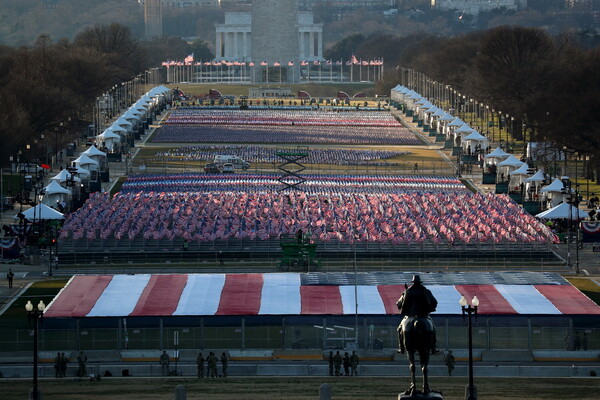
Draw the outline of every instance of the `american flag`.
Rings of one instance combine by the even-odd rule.
[[[254,62],[250,62],[247,64],[251,67],[254,67],[255,63],[254,65]]]
[[[319,60],[314,60],[313,64],[316,65],[320,65],[321,64]]]
[[[352,55],[351,60],[352,64],[359,64],[359,60],[357,59],[355,55]]]
[[[187,65],[191,64],[194,60],[194,56],[193,53],[189,55],[184,59],[185,64]]]
[[[281,66],[281,63],[279,62],[274,62],[273,66],[274,65],[276,67],[277,67]]]
[[[301,64],[301,66],[307,66],[309,65],[308,61],[302,61]]]
[[[263,61],[259,64],[262,66],[266,66],[269,64],[265,61]]]
[[[289,61],[288,64],[288,66],[294,66],[294,62],[293,61]]]

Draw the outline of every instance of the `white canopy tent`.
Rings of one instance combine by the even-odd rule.
[[[106,130],[101,134],[96,137],[99,142],[104,144],[105,145],[107,149],[112,150],[117,143],[121,142],[121,136],[117,134],[110,128]]]
[[[50,181],[55,181],[59,183],[63,183],[66,182],[71,179],[71,175],[66,169],[62,169],[58,174],[53,177],[49,178]],[[81,182],[81,179],[75,176],[73,176],[73,180],[76,182]]]
[[[537,200],[539,195],[539,190],[542,183],[545,179],[545,175],[543,169],[539,169],[533,176],[529,177],[524,180],[526,187],[527,192],[533,200]]]
[[[567,219],[571,218],[573,220],[585,219],[589,215],[584,211],[579,209],[567,203],[562,203],[550,209],[536,215],[537,218],[546,219]]]
[[[523,163],[520,167],[515,170],[509,172],[510,180],[509,186],[517,186],[521,185],[529,174],[528,172],[529,168],[528,164],[527,163]]]
[[[28,221],[49,220],[60,220],[64,219],[63,214],[51,208],[44,204],[41,203],[23,212],[23,214]],[[19,217],[15,215],[14,218],[16,219]]]
[[[510,155],[502,150],[500,147],[498,147],[484,157],[486,161],[487,164],[496,164],[508,158]]]
[[[470,133],[461,140],[466,150],[470,145],[474,149],[478,144],[482,150],[486,148],[488,142],[488,139],[475,130],[472,129]]]
[[[540,193],[545,193],[547,198],[551,201],[551,206],[553,207],[558,205],[562,201],[564,201],[564,187],[563,183],[560,179],[556,178],[552,183],[544,187],[540,191]]]
[[[66,199],[71,193],[69,190],[63,187],[55,180],[51,180],[49,185],[44,188],[45,193],[42,201],[44,205],[53,206],[59,202],[67,200]]]
[[[80,167],[89,171],[94,171],[98,170],[99,164],[99,163],[91,158],[86,154],[85,153],[81,153],[81,154],[78,158],[73,161],[74,162],[76,166]]]
[[[98,163],[100,169],[103,170],[106,165],[106,159],[107,155],[106,153],[101,151],[94,145],[92,145],[85,151],[81,154],[85,154],[90,158]]]

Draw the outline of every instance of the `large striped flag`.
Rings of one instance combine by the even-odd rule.
[[[138,316],[201,316],[224,315],[353,315],[355,311],[355,287],[351,284],[337,284],[313,282],[304,274],[294,273],[280,273],[218,274],[203,274],[75,275],[48,306],[45,313],[45,317],[115,317]],[[470,301],[476,294],[480,301],[479,313],[508,315],[517,314],[553,315],[564,314],[600,315],[600,307],[570,284],[427,284],[428,288],[438,300],[437,315],[457,315],[461,313],[459,299],[463,296]],[[365,281],[356,286],[358,313],[364,315],[386,315],[397,314],[396,302],[405,289],[403,284],[381,284]]]

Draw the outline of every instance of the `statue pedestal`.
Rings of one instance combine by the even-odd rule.
[[[398,396],[398,400],[443,400],[442,394],[437,392],[432,392],[426,395],[424,394],[409,395],[403,394],[399,394]]]

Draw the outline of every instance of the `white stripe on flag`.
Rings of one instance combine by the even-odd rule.
[[[150,274],[138,274],[134,275],[114,275],[112,279],[96,302],[94,306],[87,315],[87,317],[123,317],[127,316],[133,311],[151,276]]]
[[[357,285],[358,301],[358,314],[375,314],[373,315],[385,314],[385,308],[377,287],[372,285]],[[352,285],[345,285],[343,286],[339,286],[343,308],[343,314],[355,314],[355,287]]]
[[[225,274],[189,274],[187,282],[179,300],[178,306],[173,315],[214,315],[218,308],[221,296],[221,293],[225,283]]]
[[[496,289],[509,303],[519,314],[561,314],[561,312],[545,297],[532,285],[494,285]]]
[[[271,273],[269,274],[263,274],[263,283],[260,308],[258,314],[263,315],[299,315],[301,312],[301,301],[300,290],[301,282],[300,275],[296,273]]]
[[[461,314],[462,312],[459,303],[460,297],[461,299],[461,294],[456,290],[455,286],[447,285],[431,285],[427,287],[432,293],[438,302],[438,305],[435,314]]]

